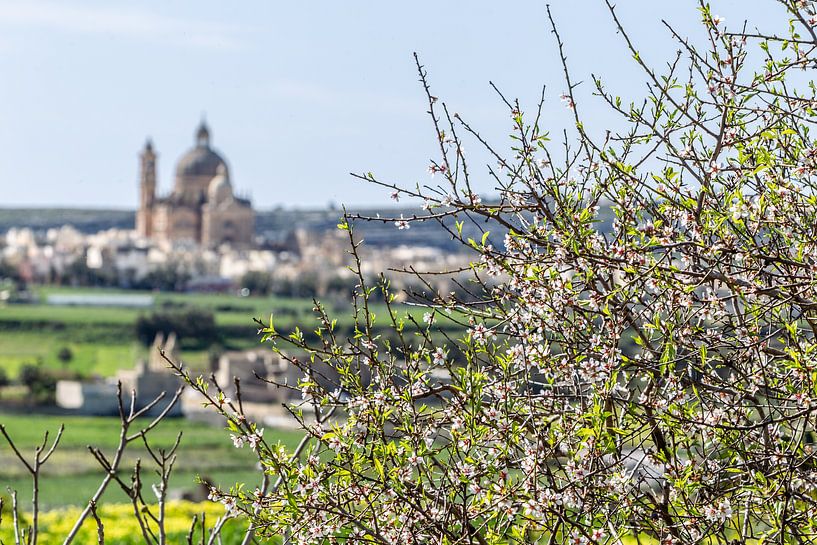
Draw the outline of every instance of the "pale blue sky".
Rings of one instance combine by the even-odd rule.
[[[0,205],[79,206],[134,208],[137,202],[137,153],[149,134],[158,150],[160,188],[168,190],[177,157],[193,143],[193,132],[203,110],[211,127],[214,146],[227,157],[235,186],[252,197],[257,207],[323,206],[330,201],[352,204],[387,203],[387,191],[353,180],[347,173],[372,171],[385,179],[410,184],[429,181],[425,170],[436,144],[411,55],[416,49],[429,71],[434,93],[499,146],[506,145],[509,125],[506,111],[487,83],[492,79],[505,93],[532,108],[543,84],[548,84],[546,120],[557,132],[568,121],[558,97],[565,89],[543,2],[470,0],[391,2],[327,2],[222,1],[0,0]],[[613,89],[625,96],[639,97],[644,89],[601,0],[551,0],[576,79],[588,81],[591,72],[603,75]],[[694,36],[700,32],[699,16],[693,1],[620,0],[620,13],[649,61],[662,62],[676,49],[658,22],[667,17]],[[714,1],[713,8],[735,26],[746,16],[754,24],[764,24],[781,10],[770,0]],[[611,122],[601,107],[582,104],[599,127]],[[465,146],[476,163],[482,159],[474,143]],[[477,164],[471,166],[478,175],[485,170]]]

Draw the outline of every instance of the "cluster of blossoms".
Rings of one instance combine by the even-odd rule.
[[[732,509],[728,499],[720,502],[716,505],[712,505],[705,507],[704,512],[705,517],[710,521],[723,523],[731,519],[733,515]]]
[[[262,440],[264,429],[260,428],[261,429],[256,429],[252,432],[241,434],[231,434],[230,436],[236,448],[242,448],[246,443],[252,450],[256,450]]]

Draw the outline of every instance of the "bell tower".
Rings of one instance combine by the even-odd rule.
[[[140,203],[136,221],[138,234],[145,237],[151,237],[153,233],[153,210],[156,194],[156,155],[154,152],[151,140],[148,139],[140,156]]]

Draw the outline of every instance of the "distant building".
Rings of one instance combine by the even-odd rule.
[[[157,197],[156,155],[149,139],[140,156],[140,202],[137,214],[137,231],[141,236],[164,242],[182,241],[193,242],[205,247],[215,248],[223,244],[251,246],[255,229],[255,214],[249,200],[235,196],[226,162],[210,145],[210,132],[203,120],[196,132],[195,146],[181,157],[177,163],[174,189],[165,197]]]
[[[166,337],[161,333],[156,336],[147,361],[139,361],[133,370],[120,370],[114,378],[105,380],[82,381],[74,380],[59,380],[56,386],[56,402],[58,406],[78,414],[103,416],[118,414],[117,383],[121,383],[123,398],[126,410],[130,409],[131,398],[135,404],[134,410],[139,410],[147,406],[163,393],[165,397],[145,413],[149,415],[157,415],[165,409],[176,389],[182,384],[180,378],[170,370],[160,352],[160,348],[172,361],[179,362],[179,357],[176,336],[173,332]],[[182,412],[181,402],[177,404],[166,413],[170,416],[181,416]]]
[[[240,381],[241,398],[243,402],[260,403],[274,403],[278,404],[286,402],[291,393],[285,388],[278,388],[273,384],[286,384],[297,385],[298,378],[302,375],[297,369],[291,366],[277,354],[268,349],[244,351],[229,351],[220,356],[213,374],[217,384],[230,396],[237,396],[235,378]]]

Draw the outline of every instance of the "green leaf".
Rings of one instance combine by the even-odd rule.
[[[379,459],[376,456],[373,460],[374,465],[381,479],[384,479],[385,473],[383,466]]]

